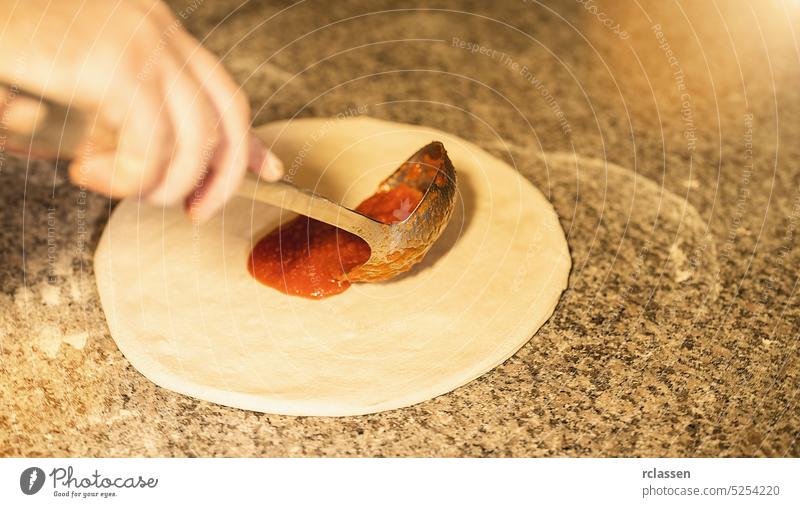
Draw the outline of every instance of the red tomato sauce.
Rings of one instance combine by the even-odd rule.
[[[350,285],[346,274],[368,261],[371,253],[369,245],[358,236],[328,224],[303,216],[299,216],[272,231],[255,245],[248,259],[248,270],[255,279],[286,294],[315,299],[322,299],[345,291]],[[419,190],[403,184],[399,184],[387,191],[379,192],[366,199],[355,210],[385,224],[402,222],[412,213],[423,196]]]

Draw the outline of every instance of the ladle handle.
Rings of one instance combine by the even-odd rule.
[[[290,183],[284,181],[268,182],[261,181],[247,174],[236,194],[241,197],[266,203],[303,215],[348,231],[361,237],[369,242],[380,235],[385,225],[370,218],[331,201],[310,191],[299,188]]]
[[[36,95],[0,82],[0,114],[7,108],[9,113],[5,117],[5,147],[8,151],[33,158],[70,160],[79,157],[87,148],[85,141],[89,137],[93,145],[88,147],[95,151],[113,150],[117,143],[116,132],[90,119],[91,115],[78,109]],[[341,228],[360,236],[368,241],[381,233],[382,224],[306,190],[301,189],[287,182],[264,182],[247,175],[237,192],[237,195],[277,206]]]
[[[70,160],[78,157],[90,150],[94,152],[105,152],[115,150],[117,143],[117,132],[100,122],[97,116],[81,109],[49,99],[8,84],[0,82],[0,115],[3,119],[2,132],[5,138],[4,150],[26,157],[44,159],[59,159]]]

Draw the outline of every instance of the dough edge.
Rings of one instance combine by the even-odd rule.
[[[424,391],[411,392],[406,395],[376,403],[347,405],[340,402],[325,403],[318,400],[288,400],[266,399],[263,395],[237,392],[192,382],[164,367],[135,345],[137,332],[113,311],[112,290],[109,273],[105,271],[104,263],[110,248],[109,232],[114,216],[122,207],[135,204],[128,198],[115,208],[98,242],[94,258],[96,280],[102,307],[106,316],[111,336],[124,356],[130,361],[131,365],[148,379],[163,388],[201,400],[230,407],[272,414],[296,416],[331,416],[340,417],[364,415],[406,407],[427,401],[457,389],[480,377],[506,361],[531,340],[552,315],[568,283],[571,266],[568,246],[554,209],[538,188],[503,161],[496,161],[515,173],[536,197],[543,201],[558,226],[554,233],[560,234],[564,255],[567,261],[564,269],[559,272],[561,278],[550,281],[543,290],[541,300],[549,303],[543,318],[536,322],[527,322],[527,337],[509,345],[504,351],[472,367],[473,373],[456,382],[451,378],[444,378]],[[439,131],[422,126],[399,124],[404,127],[411,127],[415,130],[428,131],[435,137]],[[267,127],[307,120],[277,121],[260,127]],[[366,120],[391,125],[395,123],[370,118]],[[475,150],[485,151],[471,143],[462,142]],[[325,118],[315,118],[310,121],[336,120]],[[344,121],[362,121],[357,118]],[[552,294],[544,294],[545,290]]]

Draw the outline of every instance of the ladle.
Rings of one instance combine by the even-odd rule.
[[[359,236],[369,244],[372,254],[367,262],[347,274],[350,281],[375,281],[389,279],[409,269],[423,257],[443,231],[451,217],[455,205],[456,189],[456,176],[454,168],[441,142],[434,141],[417,151],[381,184],[378,190],[383,191],[402,183],[417,189],[423,194],[421,201],[406,219],[399,223],[385,224],[307,190],[299,188],[286,181],[264,182],[253,176],[246,177],[237,192],[238,196],[269,203],[332,225]],[[6,102],[16,98],[25,99],[23,104],[29,113],[21,116],[22,121],[5,125],[6,149],[36,158],[71,159],[79,152],[83,134],[89,130],[89,117],[80,111],[60,103],[42,99],[0,83],[0,97]],[[92,137],[104,144],[115,146],[115,134],[92,125]]]

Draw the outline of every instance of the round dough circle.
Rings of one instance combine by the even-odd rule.
[[[205,225],[193,224],[180,209],[151,207],[129,198],[116,206],[95,253],[95,269],[101,301],[114,341],[136,369],[158,385],[194,397],[229,406],[277,414],[341,416],[371,413],[412,405],[453,390],[503,362],[527,342],[551,314],[566,284],[571,264],[567,244],[553,208],[542,194],[508,165],[462,139],[437,130],[361,117],[341,119],[306,119],[268,124],[257,132],[285,162],[288,177],[350,207],[375,191],[379,182],[421,146],[435,139],[443,142],[457,170],[459,193],[452,221],[421,265],[395,280],[373,284],[355,284],[343,294],[319,301],[287,296],[255,281],[246,270],[246,259],[253,243],[291,215],[277,208],[235,197],[223,211]]]

